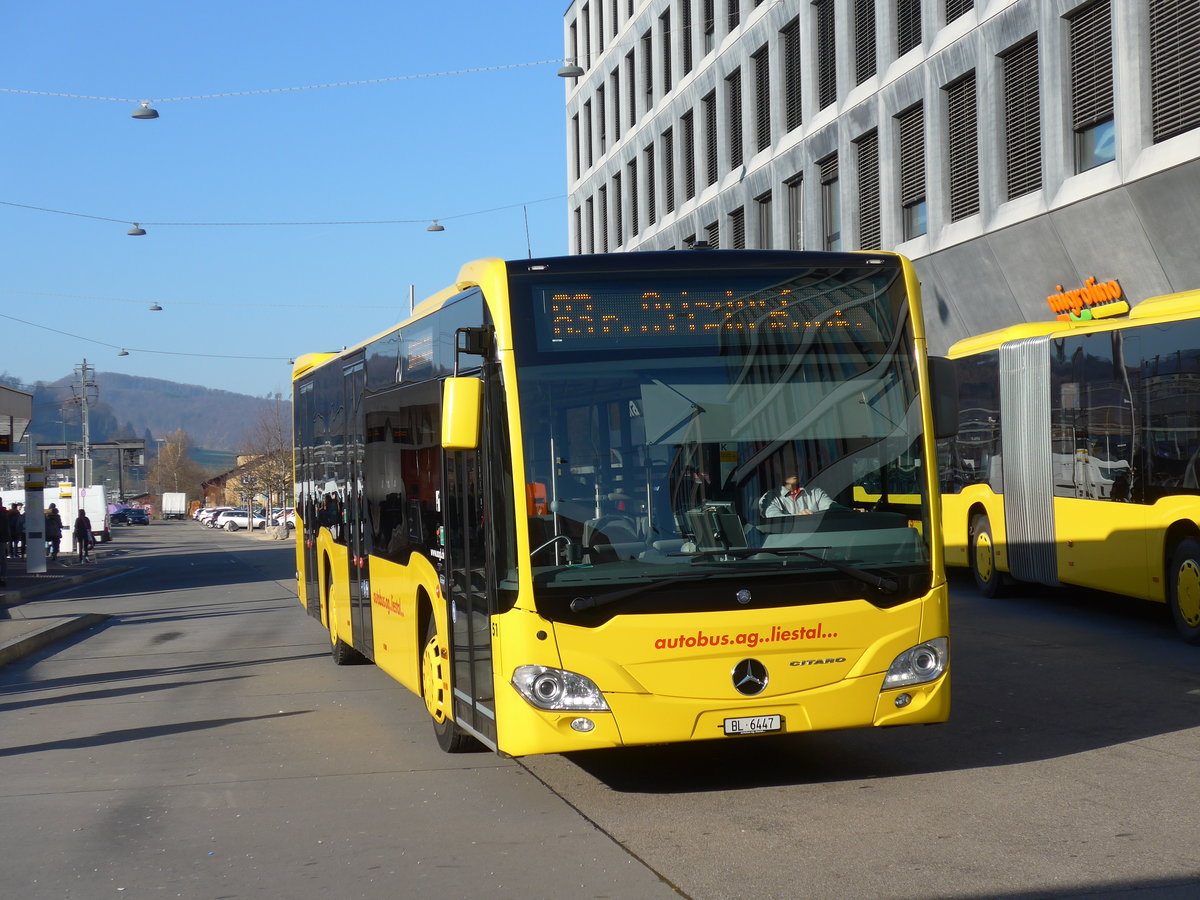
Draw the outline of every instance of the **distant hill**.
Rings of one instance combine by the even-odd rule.
[[[209,463],[218,463],[245,449],[248,437],[257,421],[279,401],[278,396],[258,397],[158,379],[102,372],[95,375],[99,396],[89,406],[89,429],[92,442],[144,438],[149,442],[182,428],[189,435],[197,457],[204,455]],[[79,412],[71,407],[65,416],[60,413],[61,402],[71,397],[72,375],[49,384],[41,383],[25,388],[34,394],[33,430],[35,442],[55,442],[80,439]],[[290,397],[282,400],[285,405],[285,421],[290,421]]]

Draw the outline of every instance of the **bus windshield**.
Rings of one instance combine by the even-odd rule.
[[[928,505],[922,468],[922,416],[903,278],[898,264],[838,256],[854,264],[786,271],[764,270],[690,278],[685,270],[647,292],[630,273],[558,282],[552,277],[515,279],[513,295],[522,433],[526,502],[535,602],[547,618],[573,621],[619,613],[738,608],[739,592],[752,591],[756,602],[782,606],[864,597],[883,607],[922,595],[931,586]]]

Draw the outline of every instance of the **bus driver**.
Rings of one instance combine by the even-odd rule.
[[[795,515],[810,515],[816,512],[825,510],[834,505],[833,501],[821,488],[813,486],[801,487],[799,475],[789,475],[784,481],[782,486],[767,492],[759,501],[759,511],[764,518],[771,518]]]

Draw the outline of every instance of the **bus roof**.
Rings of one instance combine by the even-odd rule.
[[[960,340],[950,347],[946,355],[951,358],[959,358],[995,349],[1008,342],[1036,337],[1092,331],[1116,330],[1134,323],[1143,325],[1148,320],[1172,321],[1200,317],[1200,289],[1147,298],[1132,307],[1127,317],[1069,321],[1053,320],[1021,323]]]

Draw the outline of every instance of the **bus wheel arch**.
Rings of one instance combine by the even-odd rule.
[[[482,748],[479,743],[460,729],[452,719],[452,697],[449,668],[452,663],[443,637],[438,631],[436,619],[422,593],[419,617],[425,620],[420,666],[421,694],[431,719],[438,743],[442,750],[448,753],[471,752]]]
[[[995,598],[1003,594],[1005,587],[1005,578],[998,568],[993,530],[987,512],[977,507],[969,514],[968,551],[968,562],[978,590],[986,597]]]
[[[336,666],[355,665],[367,662],[366,658],[349,643],[340,638],[332,606],[333,574],[331,562],[328,553],[323,553],[321,559],[321,598],[326,621],[329,629],[331,642],[331,658]]]
[[[1167,575],[1167,600],[1176,629],[1185,641],[1192,644],[1200,644],[1200,538],[1194,532],[1173,543]]]

